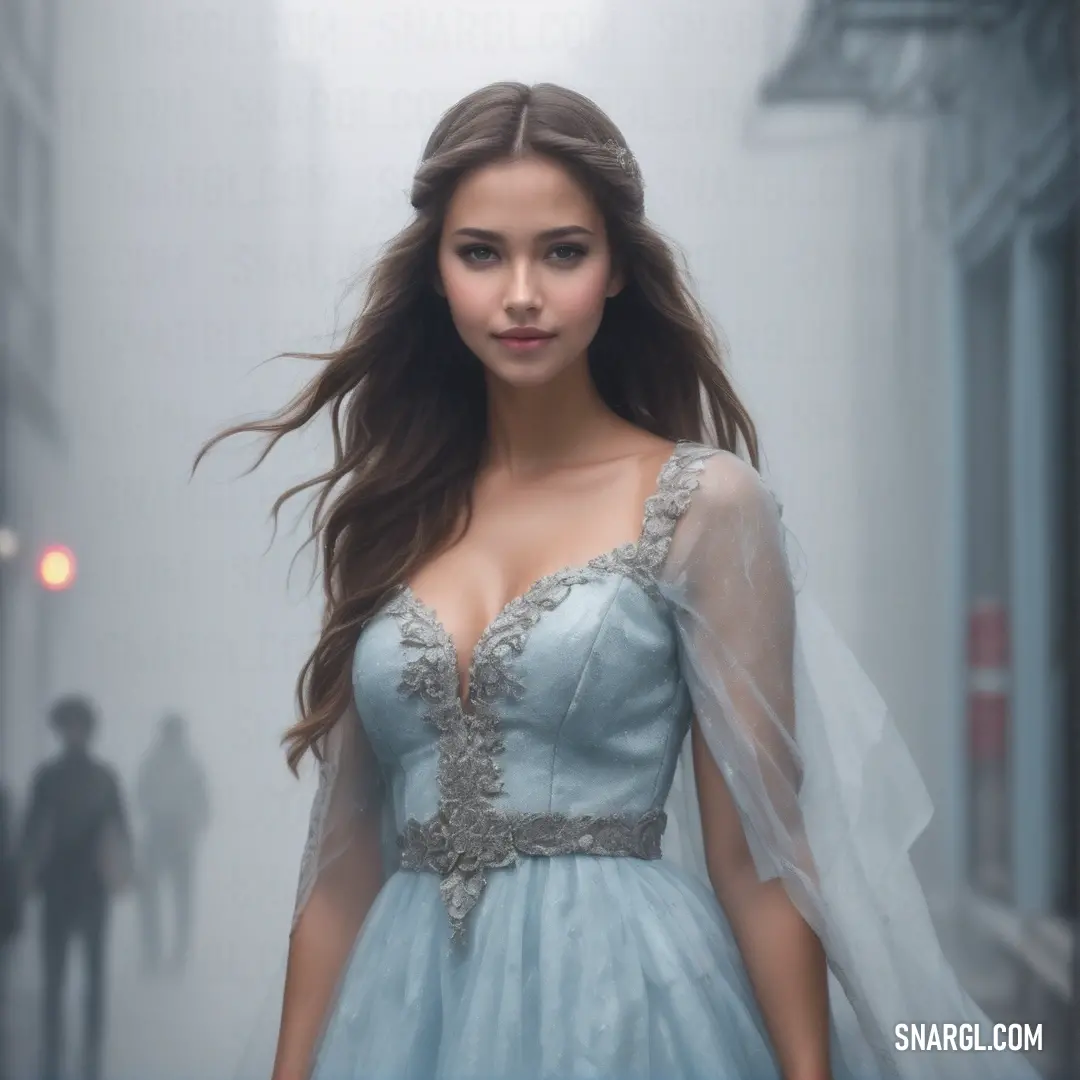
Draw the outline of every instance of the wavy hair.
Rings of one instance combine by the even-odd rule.
[[[624,274],[624,288],[610,300],[587,355],[591,376],[603,400],[616,415],[660,437],[708,442],[738,454],[740,441],[755,469],[759,467],[756,430],[724,370],[721,347],[708,318],[693,296],[670,246],[646,218],[641,176],[620,131],[590,99],[557,85],[499,82],[467,95],[442,116],[427,142],[409,194],[414,217],[382,250],[368,277],[365,300],[340,349],[324,353],[286,353],[282,356],[320,361],[321,370],[288,405],[266,419],[226,428],[201,447],[193,468],[216,442],[244,431],[268,436],[255,469],[284,435],[301,429],[327,409],[333,431],[334,461],[324,472],[285,491],[273,504],[274,521],[285,501],[310,488],[316,492],[311,539],[319,544],[325,606],[321,634],[296,683],[300,718],[283,736],[292,772],[309,749],[321,760],[323,740],[351,702],[351,659],[360,630],[394,588],[468,527],[472,512],[472,490],[487,437],[487,402],[483,366],[459,338],[445,300],[435,292],[437,255],[445,209],[463,175],[488,164],[533,154],[559,161],[591,195],[605,220],[615,266]]]

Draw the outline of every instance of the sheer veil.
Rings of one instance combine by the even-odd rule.
[[[789,896],[826,946],[838,1051],[854,1074],[919,1080],[931,1074],[953,1080],[1037,1077],[1023,1057],[1010,1053],[915,1053],[896,1050],[894,1026],[899,1023],[980,1023],[983,1041],[991,1037],[991,1024],[960,985],[939,944],[909,851],[931,818],[932,806],[918,771],[885,704],[833,626],[792,572],[794,539],[783,522],[781,505],[755,470],[723,450],[701,461],[698,489],[680,521],[662,573],[662,589],[677,625],[683,668],[699,726],[735,800],[761,879],[782,878]],[[689,738],[683,748],[669,801],[665,857],[708,881]]]

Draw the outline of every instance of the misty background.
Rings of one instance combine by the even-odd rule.
[[[645,174],[647,214],[685,254],[697,293],[725,336],[734,380],[760,429],[767,469],[803,551],[812,588],[880,689],[919,763],[937,810],[915,856],[941,931],[971,990],[995,1016],[1045,1023],[1047,1076],[1066,1076],[1076,902],[1077,581],[1078,496],[1076,314],[1076,126],[1068,3],[879,5],[909,16],[843,28],[844,2],[790,0],[458,2],[130,0],[6,0],[0,4],[3,414],[0,775],[18,814],[32,770],[54,750],[45,711],[59,693],[85,692],[101,710],[97,749],[129,785],[163,715],[183,714],[207,776],[213,820],[198,866],[194,957],[182,979],[148,982],[139,974],[134,900],[118,901],[111,929],[108,1076],[232,1077],[249,1045],[271,1034],[314,778],[289,776],[278,739],[295,718],[294,681],[317,635],[320,589],[311,585],[302,499],[287,507],[275,542],[267,514],[276,495],[320,470],[331,449],[324,427],[287,441],[248,478],[257,444],[245,437],[223,445],[189,478],[197,448],[223,426],[280,408],[313,372],[310,363],[268,357],[336,344],[360,305],[356,277],[409,216],[407,193],[424,141],[440,114],[462,95],[495,79],[560,82],[591,96],[619,125]],[[998,756],[972,751],[971,692],[999,684],[972,681],[971,621],[991,608],[1009,622],[1008,729]],[[8,953],[3,1013],[10,1077],[33,1075],[40,981],[34,911]],[[77,574],[69,590],[46,593],[36,576],[37,554],[50,543],[71,549]]]

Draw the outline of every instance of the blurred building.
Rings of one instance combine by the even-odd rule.
[[[39,494],[52,481],[59,462],[60,429],[52,392],[55,328],[53,253],[54,194],[57,150],[54,96],[55,8],[51,0],[10,0],[0,5],[0,782],[11,797],[9,804],[16,819],[22,809],[19,790],[39,752],[44,724],[38,722],[44,657],[36,657],[45,605],[35,579],[35,560],[46,524]],[[12,1056],[12,1036],[26,1020],[26,1003],[12,972],[4,971],[0,1072],[13,1076],[18,1068]]]
[[[12,0],[0,6],[0,529],[0,673],[0,779],[11,780],[39,751],[37,725],[24,723],[39,706],[33,626],[41,608],[34,578],[34,561],[44,526],[38,494],[50,481],[50,471],[59,459],[60,431],[51,388],[54,354],[53,217],[56,158],[54,91],[55,7],[51,0]]]
[[[940,453],[959,513],[942,525],[950,531],[953,586],[939,613],[953,625],[956,649],[950,800],[951,856],[958,868],[957,922],[971,929],[977,952],[998,961],[987,1010],[1016,1019],[1044,1020],[1050,1066],[1060,1077],[1080,1075],[1080,1058],[1066,1044],[1065,1033],[1078,1028],[1073,982],[1076,931],[1080,714],[1080,340],[1077,295],[1080,187],[1077,159],[1076,12],[1069,0],[810,0],[796,41],[761,89],[766,105],[857,104],[875,116],[923,121],[932,171],[924,198],[940,225],[948,261],[946,320],[939,360],[949,371],[953,440]]]

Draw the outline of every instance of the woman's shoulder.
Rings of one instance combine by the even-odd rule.
[[[778,500],[755,466],[732,451],[693,441],[683,441],[678,444],[682,461],[689,467],[694,477],[693,492],[693,503],[697,511],[711,515],[736,513],[759,512],[764,508],[779,507]]]
[[[692,440],[681,440],[676,444],[675,455],[691,466],[701,477],[702,487],[710,490],[715,497],[737,500],[754,491],[762,482],[760,475],[753,465],[732,451]]]

